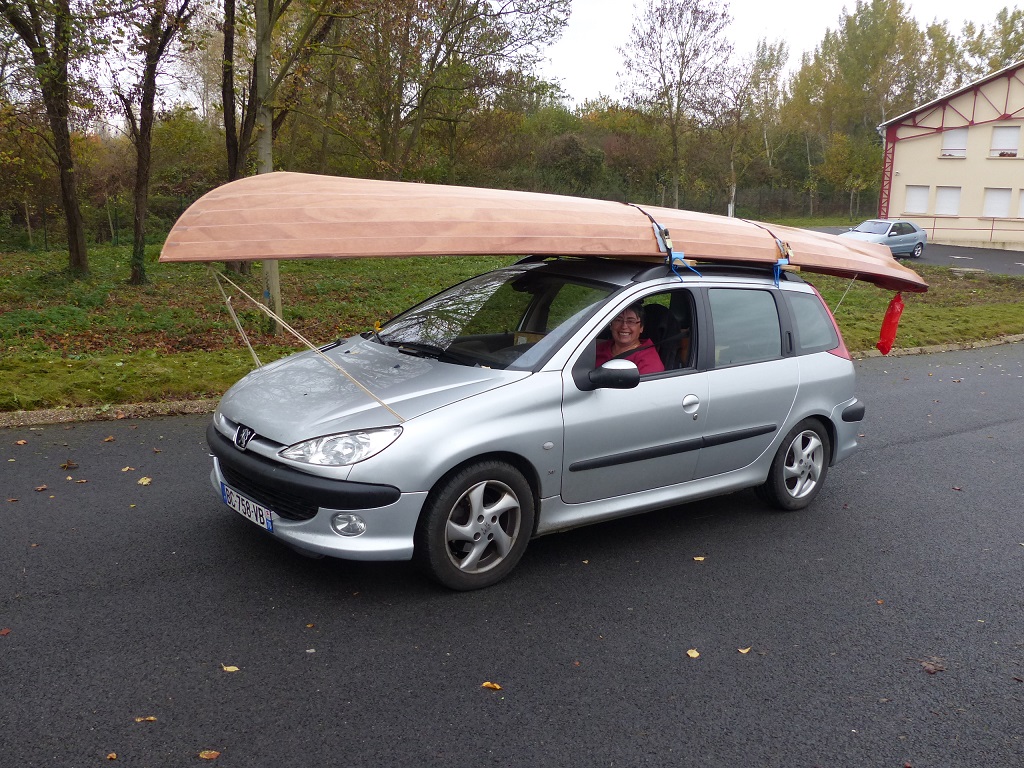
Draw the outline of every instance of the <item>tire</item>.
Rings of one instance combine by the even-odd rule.
[[[915,244],[912,254],[913,258],[919,258],[923,255],[924,245],[919,242]]]
[[[498,461],[487,461],[467,466],[441,481],[430,494],[419,521],[415,536],[414,557],[421,568],[432,578],[451,589],[465,591],[487,587],[505,578],[520,560],[533,533],[535,510],[534,497],[530,486],[521,473],[509,464]]]
[[[806,419],[794,427],[783,440],[773,460],[765,483],[756,489],[759,497],[770,505],[785,511],[793,511],[805,508],[812,503],[823,485],[828,471],[831,451],[830,438],[821,423],[813,419]]]

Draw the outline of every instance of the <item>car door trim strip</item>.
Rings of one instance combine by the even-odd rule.
[[[585,471],[669,456],[752,438],[777,431],[777,425],[765,425],[713,435],[631,451],[578,461],[569,465],[569,472]]]

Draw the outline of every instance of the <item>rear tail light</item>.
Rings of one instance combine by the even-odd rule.
[[[831,321],[839,342],[837,347],[826,351],[836,356],[848,360],[853,360],[845,344],[842,334],[836,321],[830,309],[815,286],[811,285],[813,291],[818,297],[826,311]]]

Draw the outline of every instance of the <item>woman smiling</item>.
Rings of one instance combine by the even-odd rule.
[[[636,364],[641,375],[665,370],[661,359],[653,345],[649,340],[641,338],[644,327],[644,311],[641,304],[635,304],[620,312],[610,323],[611,339],[598,341],[596,352],[596,365],[599,366],[611,359],[626,359]]]

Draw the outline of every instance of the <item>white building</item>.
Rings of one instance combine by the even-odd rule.
[[[1019,62],[878,126],[885,139],[884,163],[878,216],[911,219],[927,231],[930,242],[1024,250],[1024,146],[1021,141],[1024,124],[1024,62]]]

